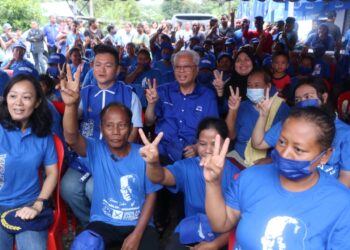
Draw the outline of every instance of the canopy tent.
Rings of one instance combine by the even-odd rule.
[[[277,20],[284,19],[288,16],[306,17],[316,15],[323,15],[328,12],[331,11],[345,10],[350,9],[350,0],[335,0],[331,1],[327,0],[241,0],[239,6],[237,16],[240,17],[244,17],[246,16],[252,19],[256,16],[263,16],[265,20],[269,21],[273,21]]]

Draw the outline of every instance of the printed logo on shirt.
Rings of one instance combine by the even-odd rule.
[[[81,132],[84,137],[92,137],[93,135],[94,126],[94,122],[93,120],[89,120],[85,122],[82,122],[81,125]]]
[[[111,198],[107,201],[105,198],[103,201],[103,205],[102,210],[105,215],[113,219],[119,220],[130,221],[138,220],[139,216],[141,212],[141,208],[139,203],[139,199],[136,194],[138,186],[139,181],[137,176],[133,174],[128,175],[120,177],[120,190],[121,196],[119,201]]]
[[[307,235],[307,229],[305,223],[299,219],[287,216],[278,216],[269,220],[265,229],[264,235],[261,239],[262,249],[265,250],[283,250],[292,249],[305,250],[305,239]]]
[[[148,78],[146,77],[144,77],[141,82],[142,88],[145,88],[143,89],[147,88],[148,84]]]
[[[163,104],[171,106],[173,106],[173,103],[172,103],[165,101],[164,100]]]
[[[1,154],[0,157],[0,191],[3,188],[5,180],[4,178],[5,170],[5,163],[6,157],[7,155],[5,154]]]
[[[93,112],[92,108],[91,107],[90,105],[87,110],[89,112]]]
[[[203,107],[201,106],[197,106],[195,110],[199,112],[202,112],[203,111]]]

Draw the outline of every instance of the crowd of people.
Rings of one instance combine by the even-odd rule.
[[[56,17],[51,16],[49,24],[40,29],[37,22],[32,21],[26,40],[31,44],[29,51],[19,32],[13,33],[11,24],[4,24],[0,44],[2,49],[0,77],[0,200],[1,223],[0,232],[1,249],[12,250],[15,240],[17,249],[46,249],[50,215],[47,202],[57,183],[57,162],[52,132],[65,142],[66,169],[60,183],[60,194],[81,224],[82,230],[74,240],[72,249],[103,249],[118,246],[122,249],[160,249],[159,239],[174,221],[177,225],[166,245],[166,250],[191,249],[227,249],[230,231],[236,230],[235,249],[350,249],[350,130],[349,125],[337,117],[335,106],[338,96],[350,88],[350,30],[343,37],[335,24],[336,12],[329,13],[327,21],[317,24],[304,42],[300,43],[297,31],[297,19],[289,17],[273,25],[264,23],[263,17],[257,16],[254,20],[255,29],[250,29],[249,18],[236,19],[234,13],[210,20],[208,27],[197,22],[175,23],[174,28],[170,22],[138,23],[135,30],[128,21],[122,30],[110,24],[105,35],[100,29],[98,21],[92,18],[83,32],[81,23],[71,17],[56,23]],[[41,184],[38,169],[43,166],[46,177]],[[45,42],[48,50],[48,65],[44,62]],[[25,58],[28,53],[33,54],[34,64]],[[16,231],[18,222],[27,226]],[[327,51],[332,51],[332,57],[325,55]]]

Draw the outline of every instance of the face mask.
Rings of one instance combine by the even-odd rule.
[[[264,98],[264,89],[258,88],[259,89],[251,88],[247,88],[247,95],[246,93],[247,98],[255,104],[256,104],[263,100]]]
[[[212,73],[203,72],[199,72],[201,73],[198,73],[197,77],[197,81],[201,84],[211,84],[213,80],[213,78],[214,78]]]
[[[271,153],[271,155],[273,162],[278,169],[279,169],[279,173],[286,178],[292,180],[297,180],[311,175],[310,167],[323,156],[324,152],[323,152],[313,160],[312,161],[292,160],[284,158],[279,154],[277,150],[274,149]]]
[[[301,66],[299,68],[299,73],[302,75],[311,75],[312,71],[312,69],[310,68],[305,67]]]
[[[168,61],[170,61],[171,57],[171,54],[167,53],[162,53],[162,59]]]
[[[301,108],[313,106],[311,107],[319,107],[320,105],[320,101],[317,99],[308,99],[301,101],[295,104],[295,107]]]

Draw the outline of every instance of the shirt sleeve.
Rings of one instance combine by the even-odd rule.
[[[47,137],[47,139],[46,150],[45,148],[43,163],[45,167],[49,166],[53,164],[57,163],[57,155],[55,146],[52,134]]]
[[[86,157],[81,157],[81,160],[85,163],[87,163],[83,166],[85,166],[89,173],[92,173],[95,160],[94,157],[96,154],[96,152],[101,152],[96,148],[97,144],[96,146],[97,143],[95,139],[91,138],[84,137],[86,145]],[[101,157],[103,156],[98,156]]]
[[[133,91],[132,93],[131,107],[132,115],[132,119],[133,127],[141,128],[143,127],[142,118],[142,106],[140,101],[136,94]]]
[[[341,170],[350,171],[350,133],[348,132],[345,136],[344,134],[343,140],[340,146],[340,154]]]
[[[332,232],[332,233],[329,238],[329,241],[327,245],[328,249],[337,250],[350,249],[350,242],[348,237],[350,234],[350,207],[347,207],[343,212],[336,223],[335,227]]]
[[[274,125],[265,133],[264,140],[269,146],[274,147],[277,145],[278,139],[279,139],[282,128],[282,120]]]
[[[229,186],[225,192],[224,196],[226,205],[230,207],[239,211],[241,211],[240,205],[239,202],[239,189],[240,175],[237,180],[232,180]]]
[[[173,164],[174,165],[169,165],[166,167],[174,177],[176,183],[175,186],[170,186],[166,188],[173,193],[178,193],[179,191],[183,191],[184,183],[184,175],[183,171],[184,167],[188,167],[180,163],[183,161],[178,161]]]

